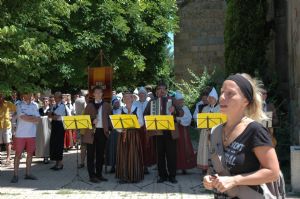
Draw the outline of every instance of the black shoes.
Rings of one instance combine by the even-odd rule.
[[[157,183],[162,183],[168,180],[166,179],[168,178],[162,177],[160,177],[157,181]]]
[[[93,183],[99,183],[100,181],[95,177],[90,177],[89,181]]]
[[[171,184],[176,184],[178,182],[175,177],[169,177],[169,182],[173,183]]]
[[[59,166],[57,166],[53,169],[56,171],[61,170],[63,169],[63,165]]]
[[[102,176],[96,176],[96,178],[100,181],[108,181],[108,179],[107,179]]]
[[[172,183],[172,184],[176,184],[178,182],[175,177],[171,177],[167,178],[165,177],[160,177],[157,181],[157,183],[162,183],[166,181],[168,181]]]
[[[30,174],[29,175],[25,175],[24,179],[29,180],[36,180],[38,179],[34,176]]]
[[[90,177],[90,182],[94,183],[98,183],[102,181],[108,181],[108,179],[107,179],[102,176],[92,176],[94,177]]]
[[[51,169],[56,171],[61,170],[63,169],[63,165],[57,166],[59,165],[54,165],[54,166],[49,169]]]

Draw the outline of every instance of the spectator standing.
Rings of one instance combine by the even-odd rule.
[[[16,110],[16,105],[15,105],[11,102],[4,100],[4,94],[0,92],[0,145],[5,144],[6,146],[7,155],[6,159],[5,164],[9,165],[10,163],[11,146],[12,140],[12,126],[11,119],[13,115],[14,117]],[[0,146],[0,150],[1,152],[1,148]]]
[[[13,183],[18,183],[18,174],[19,166],[21,155],[25,148],[27,153],[26,164],[26,170],[25,179],[30,180],[36,180],[37,178],[31,174],[31,167],[32,159],[35,149],[36,126],[40,119],[40,116],[36,105],[32,101],[32,93],[24,93],[22,97],[23,97],[23,101],[18,105],[17,110],[18,123],[15,138],[15,150],[16,150],[14,162],[14,175],[11,181]]]

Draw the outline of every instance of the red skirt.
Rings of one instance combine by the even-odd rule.
[[[144,166],[148,167],[153,165],[156,164],[156,152],[155,147],[154,136],[149,136],[149,135],[144,125],[140,130],[140,137],[142,146],[143,154],[143,160]]]
[[[177,169],[191,169],[195,167],[196,167],[196,155],[193,148],[190,137],[189,132],[189,127],[185,127],[181,125],[178,125],[177,128],[179,136],[177,142]]]
[[[70,148],[74,146],[76,142],[76,132],[72,130],[67,130],[65,131],[64,142],[64,147],[65,149]]]

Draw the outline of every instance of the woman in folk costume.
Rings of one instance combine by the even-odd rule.
[[[208,167],[208,138],[210,131],[210,129],[203,129],[200,134],[199,141],[197,157],[197,167],[201,169],[202,169],[202,174],[206,174]],[[215,88],[212,88],[212,89],[208,96],[208,102],[209,104],[203,108],[202,113],[213,113],[220,112],[220,107],[218,103],[218,96],[217,92]]]
[[[113,129],[110,134],[107,141],[106,156],[106,164],[111,167],[110,173],[114,173],[115,171],[116,159],[117,147],[117,143],[119,131],[119,129]],[[121,114],[122,110],[120,106],[120,102],[118,98],[115,95],[112,100],[112,115]]]
[[[66,152],[75,145],[76,139],[76,133],[72,130],[67,130],[65,131],[64,142],[64,149]],[[72,105],[71,96],[70,94],[63,94],[64,100],[63,99],[66,109],[67,115],[70,116],[74,115],[74,106]]]
[[[155,154],[156,154],[154,143],[153,136],[149,136],[149,132],[148,134],[145,125],[142,125],[140,131],[140,136],[142,144],[143,154],[144,172],[145,174],[149,174],[148,167],[155,164],[156,162],[156,158]],[[145,99],[147,99],[147,92],[145,88],[144,87],[140,87],[138,91],[138,94],[139,100],[134,102],[142,111],[142,112],[144,116],[144,112],[147,106],[149,101]]]
[[[191,113],[187,106],[184,105],[184,98],[180,91],[176,91],[175,98],[175,106],[177,107],[181,107],[185,114],[181,117],[176,117],[176,130],[179,136],[178,135],[177,146],[177,169],[182,169],[182,173],[186,175],[186,169],[191,169],[195,167],[196,167],[196,155],[194,152],[189,133],[189,128],[191,123],[192,117]]]
[[[139,129],[123,129],[121,134],[118,137],[118,141],[116,163],[116,178],[120,179],[120,183],[132,183],[141,181],[144,177],[143,154],[141,142]],[[142,111],[132,102],[134,101],[132,93],[128,92],[123,93],[123,98],[125,105],[122,109],[122,114],[133,114],[137,115],[140,126],[143,126],[143,116]]]
[[[51,121],[51,125],[50,146],[50,159],[56,162],[54,166],[50,168],[56,171],[64,169],[63,168],[63,161],[62,163],[63,157],[64,137],[65,131],[62,120],[62,116],[66,116],[66,108],[62,100],[62,96],[61,92],[55,92],[54,97],[56,104],[52,107],[50,112],[48,113],[48,117],[52,119]]]

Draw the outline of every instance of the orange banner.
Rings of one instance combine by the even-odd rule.
[[[92,67],[94,68],[89,68],[89,75],[88,79],[89,85],[89,94],[90,98],[93,98],[92,91],[92,90],[95,86],[99,86],[103,88],[104,95],[103,98],[105,101],[109,101],[110,103],[112,96],[112,84],[113,72],[113,68],[111,67]]]

